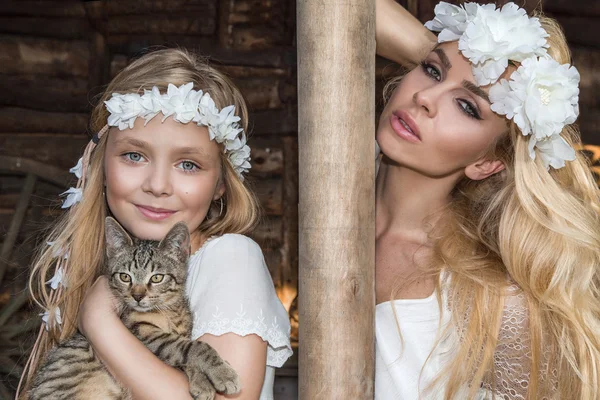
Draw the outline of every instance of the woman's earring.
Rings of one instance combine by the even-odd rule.
[[[223,200],[221,196],[220,201],[220,211],[219,216],[221,216],[223,212]]]

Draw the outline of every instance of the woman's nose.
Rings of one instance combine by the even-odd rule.
[[[413,102],[421,108],[429,117],[433,117],[437,112],[437,102],[441,94],[438,91],[436,86],[435,86],[416,91],[413,95]]]

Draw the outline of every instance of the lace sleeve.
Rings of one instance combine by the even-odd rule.
[[[498,339],[498,343],[494,357],[494,371],[490,381],[483,383],[481,399],[508,400],[526,400],[528,395],[531,367],[531,348],[529,328],[529,315],[526,296],[515,286],[511,286],[505,300],[504,309]],[[530,397],[541,400],[547,400],[551,398],[540,389],[536,396]],[[540,382],[539,388],[547,387],[548,382]],[[545,361],[540,370],[544,370],[547,365]],[[549,355],[544,354],[543,360],[547,360]]]

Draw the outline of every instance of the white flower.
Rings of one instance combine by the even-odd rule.
[[[52,257],[57,258],[55,257],[59,257],[62,255],[64,259],[68,259],[68,252],[67,252],[62,248],[56,248],[54,247],[56,243],[56,242],[47,241],[46,244],[52,248],[53,248]]]
[[[60,327],[62,323],[61,314],[59,307],[55,307],[51,315],[49,311],[47,310],[43,313],[38,315],[42,316],[42,320],[45,324],[46,326],[45,327],[48,332],[49,328],[56,324]],[[51,316],[54,318],[50,319]]]
[[[80,188],[75,188],[71,187],[60,195],[61,196],[67,195],[67,197],[63,203],[61,207],[62,208],[68,208],[77,203],[81,201],[82,197],[82,189]]]
[[[66,285],[64,282],[64,273],[62,267],[59,267],[56,271],[54,275],[50,280],[46,282],[46,284],[50,284],[51,288],[55,290],[57,289],[59,284],[61,284],[66,287]]]
[[[535,149],[537,148],[541,160],[546,168],[547,169],[551,166],[556,169],[561,168],[565,166],[565,161],[571,161],[575,160],[576,156],[575,150],[558,134],[556,134],[538,141],[535,136],[532,136],[529,143],[529,151],[531,159],[535,159]]]
[[[501,9],[497,9],[493,6],[480,6],[476,15],[468,25],[458,43],[459,50],[473,63],[473,71],[476,82],[480,85],[495,83],[507,67],[509,60],[520,62],[531,56],[546,56],[548,44],[545,38],[549,36],[543,28],[537,18],[529,18],[525,10],[512,3],[507,3]]]
[[[249,162],[250,158],[250,146],[244,145],[240,150],[232,154],[230,160],[236,172],[237,172],[241,179],[243,179],[243,173],[246,173],[251,167]]]
[[[125,94],[113,93],[111,99],[105,102],[106,107],[110,114],[108,120],[108,126],[118,126],[121,131],[127,128],[133,128],[135,120],[138,116],[144,118],[146,124],[159,113],[163,114],[162,121],[171,116],[180,123],[194,122],[198,125],[208,127],[209,138],[223,145],[224,150],[239,176],[249,168],[249,151],[243,150],[246,145],[246,139],[244,131],[238,124],[240,117],[235,114],[235,105],[229,105],[219,111],[210,95],[200,90],[194,90],[192,81],[179,87],[169,83],[166,94],[161,94],[159,89],[155,87],[150,90],[145,90],[143,96],[135,93]],[[68,207],[81,199],[81,194],[74,193],[65,202],[63,208]]]
[[[509,119],[513,119],[524,135],[528,135],[533,132],[537,141],[560,133],[565,125],[575,122],[579,113],[578,107],[579,83],[580,77],[578,71],[573,67],[566,64],[561,65],[553,59],[545,58],[528,58],[522,62],[521,66],[512,74],[509,81],[503,80],[490,88],[489,96],[492,103],[491,110],[499,114],[504,115]]]
[[[133,129],[135,120],[140,114],[144,114],[144,109],[141,102],[139,101],[140,97],[138,94],[133,94],[133,93],[121,95],[122,94],[113,93],[112,98],[105,102],[107,109],[110,113],[108,120],[108,126],[118,126],[121,131],[128,127]]]
[[[441,1],[435,7],[434,11],[435,15],[434,19],[425,23],[425,27],[430,30],[439,32],[438,39],[439,43],[458,40],[465,30],[468,24],[475,16],[479,5],[475,3],[467,3],[463,6],[458,6]]]
[[[80,158],[75,166],[70,169],[69,172],[74,174],[77,178],[81,178],[82,176],[82,168],[83,170],[82,162],[82,158]]]

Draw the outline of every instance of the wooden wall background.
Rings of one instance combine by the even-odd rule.
[[[265,219],[253,236],[263,249],[278,292],[286,307],[291,309],[293,336],[297,334],[297,315],[293,302],[297,289],[297,202],[298,197],[297,156],[295,0],[130,0],[108,1],[42,0],[0,1],[0,155],[27,158],[64,171],[75,164],[90,136],[86,122],[96,96],[110,79],[133,58],[150,46],[183,46],[209,56],[218,67],[230,75],[246,97],[250,111],[252,159],[253,168],[249,178],[258,194],[265,211]],[[542,8],[548,14],[557,18],[564,27],[572,49],[574,62],[581,74],[580,125],[585,143],[600,144],[600,72],[600,37],[593,28],[600,18],[600,2],[581,0],[543,0]],[[25,286],[31,252],[41,238],[39,231],[60,212],[58,195],[63,189],[39,181],[10,259],[5,277],[0,280],[0,319],[12,300]],[[14,341],[0,343],[0,399],[15,387],[19,364],[30,342],[27,330]],[[0,172],[0,239],[4,240],[25,180],[21,174]],[[295,398],[295,360],[291,360],[288,368],[279,372],[278,399]],[[400,0],[402,4],[424,22],[431,18],[436,0]],[[376,91],[380,92],[385,78],[395,71],[386,60],[378,59]],[[10,318],[17,325],[29,321],[31,314],[25,309]],[[532,9],[539,4],[527,1],[526,7]]]

